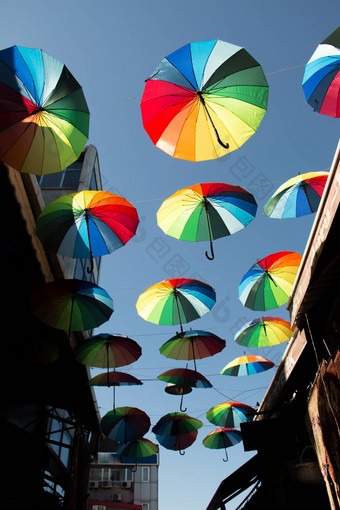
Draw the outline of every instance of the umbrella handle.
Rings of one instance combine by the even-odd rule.
[[[87,273],[90,273],[88,274],[92,273],[94,268],[93,258],[91,255],[90,260],[90,267],[87,267]]]
[[[184,408],[182,408],[183,398],[183,391],[181,395],[180,407],[180,411],[182,412],[186,412],[187,410],[187,408],[182,409]]]
[[[180,455],[184,455],[185,453],[185,451],[183,450],[179,450]]]
[[[206,250],[205,253],[206,257],[210,260],[213,260],[215,258],[214,254],[213,245],[211,241],[210,244],[211,255],[210,256]]]
[[[226,456],[225,460],[223,457],[223,462],[227,462],[228,461],[228,457],[227,450],[225,447],[225,452]]]
[[[137,470],[137,465],[133,466],[135,467],[131,467],[131,472],[136,472]]]
[[[203,96],[202,96],[201,92],[198,92],[199,97],[207,114],[210,121],[215,132],[218,143],[224,148],[227,149],[229,148],[229,144],[228,143],[224,144],[220,138],[216,127],[214,124],[207,107]]]

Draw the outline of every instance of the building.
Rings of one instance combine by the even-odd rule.
[[[254,457],[221,483],[206,510],[227,509],[229,501],[246,490],[252,488],[243,502],[238,508],[248,510],[316,508],[338,510],[340,506],[340,281],[340,247],[339,243],[340,213],[340,143],[337,148],[324,192],[303,256],[287,307],[290,313],[291,323],[297,325],[294,334],[288,345],[280,364],[253,421],[241,425],[245,451],[254,451]]]
[[[98,439],[101,435],[99,414],[93,390],[87,383],[89,376],[88,369],[74,360],[72,348],[84,337],[84,333],[73,333],[69,338],[66,332],[46,326],[33,316],[29,306],[29,299],[34,289],[41,284],[61,278],[88,277],[85,261],[67,260],[57,255],[45,252],[35,233],[35,219],[47,203],[62,194],[93,186],[101,190],[101,185],[97,151],[93,146],[88,146],[76,163],[60,174],[41,179],[29,174],[25,175],[0,163],[0,186],[4,211],[1,233],[1,251],[3,296],[1,301],[2,339],[0,430],[0,442],[2,473],[0,479],[0,498],[3,508],[20,509],[60,509],[85,510],[87,506],[89,458],[97,451]],[[99,260],[91,277],[96,281],[99,273]]]
[[[158,510],[158,477],[159,455],[155,454],[147,458],[139,459],[137,465],[135,459],[124,458],[114,453],[115,443],[108,439],[99,442],[97,455],[95,455],[90,465],[88,510],[109,510],[114,507],[117,510],[123,510],[127,509],[136,510]]]

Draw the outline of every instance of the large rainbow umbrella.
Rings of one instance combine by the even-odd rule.
[[[249,347],[265,347],[277,345],[289,340],[292,336],[295,328],[295,325],[291,326],[290,322],[278,317],[267,316],[254,319],[248,322],[236,333],[234,338],[235,342],[241,345]]]
[[[302,82],[303,90],[308,104],[318,113],[333,117],[340,118],[340,27],[339,27],[318,45],[315,51],[306,65]]]
[[[242,435],[240,431],[236,429],[227,427],[225,428],[220,428],[213,431],[204,438],[202,442],[205,447],[212,449],[225,449],[226,458],[222,460],[226,463],[228,459],[227,448],[236,445],[242,441]]]
[[[230,362],[219,372],[223,375],[234,376],[239,376],[252,375],[260,373],[274,367],[274,363],[271,361],[261,356],[255,355],[244,355],[236,358]]]
[[[136,208],[123,197],[106,191],[88,190],[64,195],[48,204],[37,218],[36,227],[37,234],[46,249],[55,253],[74,258],[94,258],[111,253],[124,245],[135,235],[139,220]]]
[[[21,172],[43,175],[62,171],[79,157],[88,139],[89,127],[89,110],[81,87],[66,66],[42,50],[17,46],[13,46],[0,51],[0,160]]]
[[[175,278],[162,281],[152,286],[139,296],[136,305],[138,314],[144,319],[150,322],[157,324],[169,325],[180,324],[181,330],[183,332],[182,324],[192,321],[199,318],[211,310],[216,301],[216,294],[213,288],[209,285],[196,279],[184,278]]]
[[[298,175],[288,180],[279,187],[267,202],[264,207],[264,213],[271,218],[279,219],[294,218],[299,217],[313,213],[317,211],[328,177],[328,172],[321,171],[317,172],[310,172]]]
[[[261,66],[244,48],[219,40],[208,40],[189,43],[165,57],[147,80],[141,101],[141,110],[143,125],[154,144],[172,157],[194,161],[210,160],[218,158],[239,148],[256,132],[267,110],[268,92],[268,84]]]
[[[245,307],[255,310],[267,310],[280,307],[288,301],[302,257],[296,252],[281,251],[267,256],[257,261],[242,278],[239,287],[239,298]]]
[[[220,404],[216,405],[209,409],[206,415],[207,419],[212,423],[218,426],[223,427],[227,427],[238,428],[240,424],[245,422],[252,421],[256,413],[256,410],[250,406],[239,402],[225,402]]]
[[[208,259],[214,259],[213,240],[233,234],[247,226],[255,217],[257,210],[257,204],[253,195],[241,187],[222,183],[204,183],[195,185],[180,190],[165,200],[157,212],[157,221],[159,226],[166,234],[181,240],[192,241],[210,241],[211,255],[205,252]]]
[[[203,426],[203,422],[184,413],[176,412],[171,412],[161,417],[155,425],[153,426],[152,431],[155,435],[159,443],[164,447],[171,450],[177,450],[182,456],[185,452],[183,450],[191,446],[196,439],[198,434],[198,430]]]
[[[103,416],[101,420],[101,428],[105,436],[114,441],[119,442],[127,443],[143,437],[149,430],[151,423],[149,416],[142,410],[135,407],[125,406],[123,407],[118,407],[115,409],[110,411]]]

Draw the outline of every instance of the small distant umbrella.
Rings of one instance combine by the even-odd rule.
[[[235,428],[239,427],[241,423],[252,421],[256,413],[256,410],[250,406],[239,402],[225,402],[212,407],[207,413],[206,416],[209,421],[214,424],[221,427],[230,427]]]
[[[305,67],[302,83],[302,87],[304,92],[307,103],[318,113],[337,118],[340,116],[340,27],[334,31],[324,40],[319,44]]]
[[[225,347],[226,341],[209,332],[200,330],[191,330],[178,333],[162,345],[160,349],[160,353],[165,356],[172,359],[190,360],[194,360],[195,371],[196,369],[196,360],[212,356],[222,351]]]
[[[257,318],[245,324],[236,334],[234,338],[235,342],[241,345],[249,347],[264,347],[277,345],[289,340],[292,336],[296,326],[291,326],[290,322],[278,317],[267,316],[265,317]]]
[[[299,175],[290,179],[281,185],[267,202],[264,207],[264,213],[271,218],[280,219],[296,218],[316,212],[318,208],[328,177],[328,172],[319,171],[321,172],[311,172]]]
[[[181,330],[183,332],[182,324],[192,321],[199,318],[211,310],[216,301],[216,294],[213,288],[209,285],[195,279],[185,278],[174,278],[162,281],[152,286],[140,295],[136,304],[138,314],[144,319],[152,323],[169,325],[180,324]]]
[[[101,420],[101,428],[106,437],[114,441],[127,443],[143,437],[148,431],[151,424],[149,416],[143,411],[134,407],[127,406],[123,407],[119,407],[106,413]]]
[[[90,330],[101,325],[108,320],[113,312],[113,302],[111,298],[105,290],[97,285],[86,281],[75,279],[63,279],[44,284],[33,292],[30,299],[30,306],[33,313],[44,323],[54,328],[69,331],[83,331]]]
[[[159,419],[152,429],[152,431],[161,445],[168,449],[174,450],[178,450],[182,456],[185,452],[183,450],[192,445],[195,440],[196,441],[198,429],[202,427],[203,423],[199,420],[184,413],[173,412],[165,415]]]
[[[257,261],[243,277],[239,286],[239,298],[243,305],[253,310],[267,310],[279,307],[288,301],[299,267],[302,257],[296,252],[281,251],[267,256]]]
[[[157,224],[166,234],[181,240],[192,241],[210,241],[211,256],[206,252],[207,259],[214,259],[213,240],[231,235],[246,227],[255,217],[257,210],[257,204],[253,195],[241,187],[222,183],[201,183],[179,190],[163,202],[157,213]]]
[[[153,455],[158,453],[159,449],[158,445],[146,438],[140,438],[133,441],[127,443],[122,443],[116,448],[116,452],[122,457],[131,458],[135,463],[135,467],[131,471],[137,471],[137,465],[139,460]]]
[[[223,375],[236,376],[251,375],[256,374],[268,370],[274,366],[273,362],[261,356],[253,355],[245,355],[240,357],[236,358],[225,366],[220,373]]]
[[[202,441],[204,446],[211,449],[225,449],[226,458],[222,460],[227,463],[228,457],[227,452],[227,448],[236,445],[242,441],[242,435],[240,431],[233,428],[220,428],[215,430],[206,436]]]
[[[171,369],[159,375],[157,378],[165,382],[171,383],[183,389],[181,393],[181,397],[180,410],[184,412],[187,409],[182,409],[183,397],[184,394],[188,393],[187,388],[211,388],[212,384],[200,373],[186,368],[179,368],[175,369]]]
[[[116,386],[126,386],[143,385],[142,381],[131,375],[123,372],[117,371],[112,371],[110,372],[102,373],[95,376],[89,380],[88,384],[92,386],[102,386],[113,387],[113,409],[115,409],[115,390]]]

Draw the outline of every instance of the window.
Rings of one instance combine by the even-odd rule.
[[[78,187],[83,162],[78,160],[62,171],[41,176],[37,176],[38,185],[42,188],[68,188],[76,190]]]
[[[133,476],[131,468],[103,467],[96,467],[90,469],[89,478],[92,481],[110,481],[119,483],[124,482],[129,482],[133,481]]]
[[[150,504],[148,503],[142,503],[142,510],[150,510]]]
[[[58,409],[51,409],[49,415],[49,420],[47,430],[47,439],[51,447],[62,462],[66,468],[68,466],[70,450],[72,446],[74,433],[74,427],[68,423],[69,419],[68,413],[64,410]]]
[[[150,468],[148,467],[142,467],[142,482],[149,482],[150,480]]]

